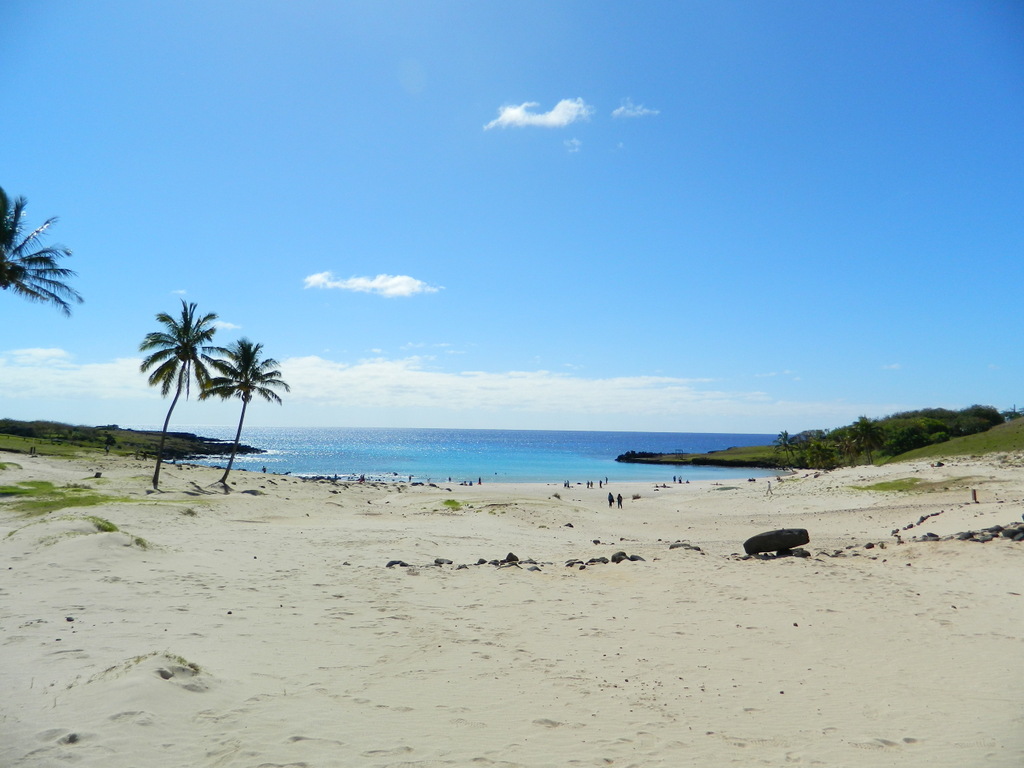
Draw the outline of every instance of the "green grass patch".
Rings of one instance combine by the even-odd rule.
[[[14,485],[8,485],[0,486],[0,497],[7,496],[20,496],[35,495],[41,493],[52,492],[55,487],[52,483],[45,481],[24,481]]]
[[[921,478],[901,478],[865,486],[851,486],[854,490],[883,492],[905,492],[915,490],[921,481]]]
[[[443,502],[444,506],[454,511],[460,510],[462,508],[462,504],[456,500],[452,499],[448,499]]]
[[[24,481],[15,485],[0,486],[0,497],[17,497],[17,500],[10,502],[7,506],[14,511],[33,516],[41,515],[67,508],[91,507],[113,502],[130,500],[98,494],[88,487],[77,485],[72,485],[59,488],[46,481]]]
[[[86,516],[81,519],[83,519],[93,523],[99,532],[116,532],[120,530],[117,525],[103,518],[95,516]]]

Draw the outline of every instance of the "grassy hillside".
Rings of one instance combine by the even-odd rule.
[[[40,455],[71,457],[90,452],[107,450],[114,455],[155,456],[161,433],[123,429],[113,425],[97,427],[72,425],[45,421],[23,422],[0,418],[0,451],[27,453],[33,450]],[[190,433],[168,432],[163,455],[167,460],[178,460],[207,455],[225,455],[231,451],[231,442],[201,437]],[[241,445],[237,451],[241,454],[262,452],[249,446]]]
[[[780,468],[783,458],[772,445],[756,446],[733,447],[723,450],[697,454],[670,454],[629,452],[620,456],[615,460],[625,463],[741,467],[768,468]]]
[[[997,426],[987,431],[931,445],[881,460],[876,463],[889,463],[916,460],[927,460],[934,461],[956,456],[978,456],[991,453],[1014,452],[1024,452],[1024,417]],[[786,463],[783,455],[771,445],[740,447],[700,454],[670,454],[636,453],[623,454],[618,460],[629,463],[742,467],[781,468]]]
[[[992,453],[1024,451],[1024,418],[1020,418],[994,427],[988,431],[963,437],[954,438],[948,441],[920,448],[888,459],[887,463],[917,460],[941,460],[946,457],[963,456],[977,456]]]

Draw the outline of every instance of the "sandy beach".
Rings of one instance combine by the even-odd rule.
[[[230,494],[216,487],[217,469],[166,465],[160,492],[150,492],[151,464],[100,455],[75,462],[0,452],[0,486],[35,481],[86,487],[111,497],[109,502],[32,516],[13,510],[19,497],[0,498],[0,767],[214,767],[582,766],[1021,766],[1024,760],[1024,544],[998,535],[991,542],[912,540],[1020,522],[1024,506],[1024,458],[1012,456],[799,474],[782,480],[722,484],[502,485],[344,484],[241,472],[232,473]],[[810,531],[809,557],[743,558],[743,540],[763,531],[792,526]],[[865,491],[853,488],[896,478],[920,478],[912,492]],[[643,559],[586,564],[621,551]],[[608,490],[624,497],[623,509],[608,508]],[[101,531],[91,516],[117,525],[118,531]]]

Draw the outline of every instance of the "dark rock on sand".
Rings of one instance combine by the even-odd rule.
[[[752,537],[744,542],[744,550],[749,555],[786,550],[809,543],[809,535],[806,529],[781,529],[773,531],[765,532]]]

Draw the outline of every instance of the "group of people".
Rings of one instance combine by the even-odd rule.
[[[623,509],[623,494],[616,496],[609,491],[608,494],[608,506],[609,508],[615,504],[618,504],[618,509]],[[608,484],[608,478],[606,477],[602,480],[597,480],[597,487],[602,488]],[[562,483],[562,487],[568,488],[572,487],[572,483],[567,480]],[[587,487],[590,488],[594,487],[594,480],[587,480]]]

